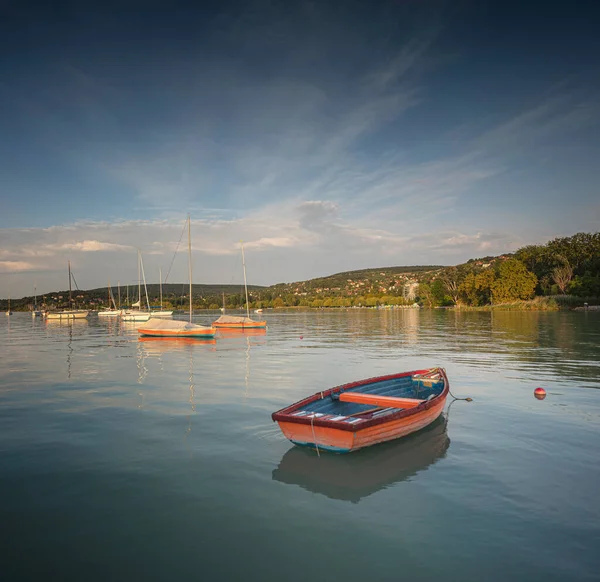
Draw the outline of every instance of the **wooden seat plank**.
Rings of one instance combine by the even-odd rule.
[[[403,398],[387,396],[381,396],[356,392],[342,392],[339,396],[339,400],[343,402],[349,402],[361,404],[368,404],[376,406],[382,406],[396,408],[411,408],[419,406],[424,400],[419,399]]]

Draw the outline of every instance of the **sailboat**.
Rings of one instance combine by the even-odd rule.
[[[32,317],[41,317],[42,315],[42,311],[38,309],[37,304],[37,292],[35,284],[34,286],[34,301],[33,308],[31,312]]]
[[[215,328],[210,326],[203,326],[192,323],[193,312],[192,293],[192,267],[191,244],[191,220],[188,214],[188,252],[189,274],[189,322],[178,320],[173,320],[158,318],[153,318],[139,328],[138,331],[141,336],[148,336],[168,338],[197,337],[211,338],[215,336],[216,332]]]
[[[48,312],[46,315],[47,319],[80,319],[88,317],[88,310],[82,310],[72,309],[72,295],[71,280],[72,276],[71,272],[70,261],[68,261],[69,285],[69,309]]]
[[[108,307],[103,309],[103,310],[98,312],[98,316],[105,317],[115,317],[121,315],[121,310],[117,308],[112,292],[110,284],[110,279],[108,282]],[[109,308],[112,302],[113,309]]]
[[[8,316],[12,315],[12,312],[10,308],[10,296],[9,294],[8,301],[8,309],[5,313],[7,317]]]
[[[267,328],[267,321],[257,321],[250,318],[249,311],[249,304],[247,284],[244,251],[243,242],[241,242],[242,261],[243,265],[244,283],[246,302],[246,316],[230,316],[223,314],[212,324],[219,329],[225,328],[232,329],[248,329]]]
[[[172,316],[173,312],[172,310],[164,310],[163,307],[162,281],[162,271],[159,267],[160,294],[160,310],[151,310],[151,317],[168,317]]]
[[[140,251],[138,249],[138,301],[131,306],[139,309],[129,309],[121,313],[122,321],[148,321],[150,318],[150,311],[147,290],[145,276],[143,269],[143,264]],[[148,309],[143,311],[141,308],[141,279],[140,275],[142,275],[144,279],[144,286],[146,294],[146,302]]]

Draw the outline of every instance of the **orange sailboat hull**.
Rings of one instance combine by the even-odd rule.
[[[149,337],[166,338],[207,338],[214,337],[216,332],[214,328],[208,327],[202,330],[180,331],[162,330],[164,329],[157,330],[142,328],[138,328],[138,331],[141,335]]]
[[[220,323],[216,321],[211,325],[218,329],[235,329],[239,330],[260,329],[265,329],[267,325],[267,321],[257,321],[245,323]]]

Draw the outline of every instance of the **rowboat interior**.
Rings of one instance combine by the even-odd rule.
[[[353,423],[368,419],[383,417],[393,413],[415,407],[425,401],[430,400],[441,393],[444,387],[443,379],[431,380],[406,376],[397,378],[365,384],[338,392],[332,391],[327,398],[313,400],[302,406],[291,415],[298,417],[306,415],[330,421]]]

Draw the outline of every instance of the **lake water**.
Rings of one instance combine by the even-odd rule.
[[[0,319],[0,569],[2,580],[336,580],[579,581],[600,579],[600,313],[552,313],[352,310],[265,312],[269,327],[264,335],[220,334],[215,342],[153,339],[139,342],[134,325],[96,318],[69,324],[34,320],[26,313]],[[446,368],[454,396],[472,396],[473,402],[456,401],[434,425],[411,437],[343,456],[294,448],[270,419],[271,412],[319,390],[362,378],[438,365]],[[547,399],[538,402],[532,394],[537,385],[547,389]],[[212,317],[204,312],[195,321],[208,323]]]

